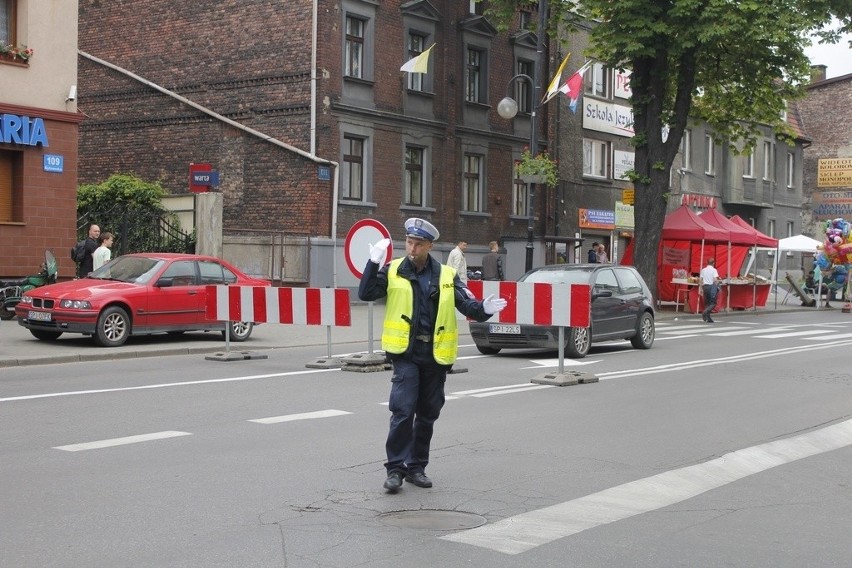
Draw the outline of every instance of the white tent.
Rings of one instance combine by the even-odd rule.
[[[772,281],[777,291],[777,274],[778,258],[781,252],[793,252],[816,253],[818,248],[824,244],[817,240],[807,236],[801,234],[781,239],[778,242],[777,254],[775,255],[772,272]],[[818,281],[818,286],[817,290],[820,290],[822,285],[822,277],[820,273]],[[777,292],[775,302],[777,308]]]
[[[781,252],[809,252],[813,253],[817,251],[817,247],[823,244],[822,242],[801,234],[781,239],[779,239],[778,246],[778,250]]]

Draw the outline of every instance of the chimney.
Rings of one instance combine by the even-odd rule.
[[[827,65],[811,65],[811,78],[810,82],[811,84],[819,82],[826,80]]]

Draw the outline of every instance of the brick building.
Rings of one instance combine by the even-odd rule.
[[[0,135],[0,239],[4,244],[0,262],[0,279],[16,278],[38,273],[46,249],[52,249],[59,262],[59,277],[72,277],[75,269],[68,252],[75,241],[78,125],[82,116],[77,113],[76,103],[77,63],[77,0],[0,0]]]
[[[362,218],[377,218],[400,240],[404,218],[425,216],[442,230],[436,251],[445,255],[460,238],[469,241],[468,264],[475,266],[491,240],[500,239],[507,249],[506,277],[522,275],[528,215],[523,185],[513,184],[513,162],[530,140],[531,85],[511,82],[512,93],[521,100],[521,113],[513,120],[500,119],[495,109],[517,71],[533,76],[537,37],[523,27],[535,14],[523,13],[507,33],[500,33],[481,13],[481,3],[455,0],[370,0],[206,1],[178,3],[167,0],[113,1],[80,0],[80,107],[87,117],[81,128],[79,181],[98,182],[119,171],[159,180],[173,194],[187,193],[188,164],[204,162],[219,172],[226,232],[243,228],[308,236],[311,243],[309,281],[312,285],[332,285],[329,265],[343,266],[343,238],[354,223]],[[400,73],[401,64],[434,44],[427,75]],[[546,218],[536,219],[536,265],[545,261],[539,237],[547,232]],[[353,286],[355,278],[341,270],[338,285]]]
[[[804,181],[807,204],[803,211],[804,224],[803,232],[820,240],[825,236],[821,226],[823,221],[840,217],[852,221],[852,125],[849,121],[849,111],[852,107],[852,74],[826,79],[826,67],[822,65],[813,66],[812,81],[807,88],[807,97],[798,103],[802,119],[812,138],[812,143],[805,152]],[[831,170],[835,175],[819,177],[820,169],[826,172]]]

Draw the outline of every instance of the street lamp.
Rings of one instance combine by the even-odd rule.
[[[511,86],[517,79],[522,79],[528,82],[532,91],[530,126],[530,153],[535,156],[538,152],[538,137],[536,113],[541,104],[541,88],[539,82],[542,75],[544,39],[547,20],[547,0],[539,0],[538,7],[539,22],[536,37],[536,48],[537,54],[534,63],[534,71],[535,81],[529,76],[525,74],[517,74],[510,79],[507,86],[507,92],[511,92]],[[528,187],[527,203],[528,211],[527,237],[525,267],[525,271],[531,271],[533,263],[534,209],[534,184],[530,183]],[[518,103],[508,94],[498,103],[497,110],[499,116],[508,120],[513,119],[518,113]]]

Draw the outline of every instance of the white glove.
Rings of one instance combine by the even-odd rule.
[[[493,293],[483,300],[483,311],[487,314],[491,315],[501,311],[507,306],[507,301],[502,298],[494,298]]]
[[[389,238],[384,238],[374,245],[370,244],[370,260],[375,263],[381,266],[386,258],[387,250],[391,242]]]

